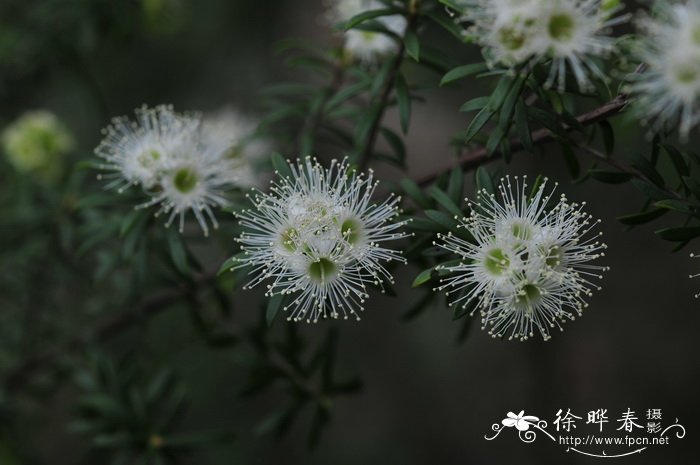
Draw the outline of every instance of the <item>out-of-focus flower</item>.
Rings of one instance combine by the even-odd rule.
[[[565,89],[567,69],[571,71],[580,89],[591,87],[591,78],[608,79],[595,61],[615,50],[615,40],[608,35],[610,28],[627,20],[628,16],[614,16],[621,7],[618,2],[595,0],[463,0],[458,4],[464,8],[458,21],[469,25],[464,34],[485,48],[485,54],[491,66],[498,64],[520,71],[528,70],[534,63],[551,61],[550,70],[546,86],[557,86],[559,90]]]
[[[602,278],[601,273],[608,268],[589,263],[602,256],[606,246],[597,240],[599,235],[588,234],[598,222],[592,221],[591,216],[582,211],[583,205],[571,203],[562,195],[554,207],[547,209],[554,191],[545,194],[546,180],[529,199],[526,191],[527,183],[515,177],[515,186],[507,176],[499,185],[500,198],[483,191],[479,192],[470,217],[461,219],[460,227],[468,231],[475,240],[468,241],[451,234],[439,236],[436,245],[456,254],[462,261],[457,265],[441,267],[448,275],[435,290],[447,290],[447,295],[454,297],[450,305],[473,306],[481,312],[484,328],[490,327],[489,333],[494,337],[524,340],[534,336],[536,330],[546,340],[550,338],[550,329],[556,327],[563,329],[561,323],[581,315],[586,305],[584,298],[592,294],[592,289],[601,289],[590,280]]]
[[[206,143],[217,147],[232,166],[232,170],[237,174],[233,182],[238,186],[244,188],[259,187],[263,184],[264,178],[260,165],[264,161],[269,158],[272,151],[272,142],[257,133],[259,123],[253,118],[231,108],[227,108],[204,119],[203,124],[203,136]]]
[[[106,186],[122,192],[131,186],[140,186],[151,199],[137,207],[142,208],[158,206],[156,215],[167,215],[167,226],[178,218],[180,232],[184,227],[184,216],[187,211],[192,211],[204,233],[208,234],[210,224],[218,226],[213,209],[228,206],[226,194],[230,189],[246,187],[257,182],[252,166],[253,161],[264,153],[265,148],[246,139],[253,127],[247,124],[242,126],[232,117],[217,118],[205,124],[199,114],[178,114],[169,106],[162,105],[151,109],[144,107],[136,110],[136,122],[124,117],[115,118],[110,126],[105,129],[105,137],[96,149],[96,154],[107,162],[100,167],[110,172],[99,176],[110,181]]]
[[[245,254],[236,267],[249,266],[254,277],[246,287],[253,287],[268,279],[273,281],[267,285],[267,295],[295,295],[286,309],[291,308],[290,320],[314,322],[327,317],[333,318],[354,316],[359,320],[358,311],[363,310],[363,302],[368,298],[367,285],[375,285],[381,287],[384,281],[393,282],[393,278],[383,263],[395,260],[405,262],[400,252],[386,247],[383,243],[405,237],[399,230],[406,221],[394,221],[399,212],[397,205],[400,199],[392,196],[377,205],[370,200],[377,184],[371,171],[367,177],[350,172],[347,162],[333,161],[328,169],[324,169],[315,159],[307,158],[290,167],[292,175],[272,184],[269,194],[257,192],[253,198],[254,208],[239,213],[240,223],[246,230],[237,240]]]
[[[398,50],[398,43],[396,38],[384,32],[358,29],[351,29],[344,32],[344,50],[352,58],[370,65],[375,63],[384,56],[394,53]],[[366,11],[377,10],[387,8],[384,4],[375,0],[330,0],[328,10],[328,18],[333,23],[347,21],[357,15]],[[400,37],[404,35],[407,25],[406,19],[401,15],[389,15],[376,18],[376,22],[391,33]]]
[[[4,129],[0,137],[3,150],[7,158],[16,169],[21,172],[34,174],[44,181],[53,181],[63,172],[64,164],[64,156],[73,149],[75,144],[72,136],[55,114],[45,110],[36,110],[25,113]]]
[[[637,48],[638,59],[648,67],[643,73],[636,73],[630,77],[632,81],[630,91],[636,100],[638,113],[644,121],[653,121],[653,130],[658,130],[667,123],[680,125],[680,135],[685,138],[693,127],[700,123],[700,0],[689,0],[685,3],[677,2],[657,1],[654,16],[645,16],[638,22],[644,36]]]

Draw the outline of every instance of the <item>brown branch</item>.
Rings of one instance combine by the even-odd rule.
[[[427,175],[418,178],[416,182],[423,187],[433,182],[443,173],[448,172],[457,167],[461,167],[464,170],[469,170],[477,167],[489,162],[499,159],[502,154],[498,152],[489,154],[485,147],[480,147],[462,155],[456,160]],[[628,95],[621,94],[609,102],[577,117],[579,124],[583,126],[588,126],[610,118],[620,113],[629,102]],[[554,140],[554,133],[548,129],[544,128],[533,132],[531,137],[533,144],[543,144]],[[521,151],[525,148],[519,138],[514,138],[510,141],[511,151]],[[569,127],[564,127],[567,131],[574,128]]]
[[[179,300],[196,291],[199,285],[215,280],[215,274],[206,274],[191,283],[183,285],[176,289],[161,291],[145,299],[133,309],[122,312],[106,320],[93,329],[75,337],[68,341],[64,346],[47,350],[33,356],[9,372],[2,384],[9,391],[14,391],[25,385],[33,374],[53,364],[62,354],[79,350],[91,341],[95,340],[103,342],[109,340],[140,322],[157,315]]]
[[[375,106],[377,110],[370,126],[369,133],[363,146],[358,155],[358,166],[361,172],[366,168],[370,160],[376,141],[381,123],[385,113],[389,99],[394,89],[395,83],[402,64],[406,50],[405,41],[402,39],[396,53],[392,67],[388,73],[385,80],[383,89]],[[415,11],[415,6],[412,6],[407,16],[407,22],[406,31],[410,30],[414,24],[416,12]]]

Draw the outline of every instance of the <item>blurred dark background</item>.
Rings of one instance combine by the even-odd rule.
[[[588,202],[587,211],[601,219],[611,268],[581,319],[571,323],[550,341],[502,342],[490,339],[476,321],[465,344],[456,343],[458,327],[445,307],[437,306],[409,323],[399,318],[418,294],[409,287],[417,269],[403,268],[399,277],[399,301],[374,294],[361,322],[341,324],[339,370],[360,374],[365,384],[361,393],[336,402],[333,419],[315,450],[307,451],[304,437],[310,418],[302,416],[289,434],[277,442],[250,432],[261,419],[261,413],[281,400],[272,395],[242,401],[234,395],[241,378],[233,355],[204,348],[182,313],[159,315],[147,329],[150,355],[166,360],[189,383],[192,403],[186,422],[193,427],[236,426],[240,432],[233,443],[212,447],[196,463],[376,464],[557,463],[584,464],[599,460],[569,453],[541,437],[533,444],[522,444],[510,430],[491,443],[483,438],[509,411],[530,413],[551,422],[560,408],[584,417],[589,410],[608,408],[608,432],[618,427],[615,421],[629,406],[642,418],[648,408],[663,408],[665,425],[676,419],[687,427],[688,435],[620,462],[693,464],[694,418],[700,414],[697,392],[700,375],[697,336],[700,281],[687,278],[700,267],[687,253],[700,250],[694,243],[678,254],[652,233],[665,221],[629,231],[614,218],[640,209],[642,200],[633,187],[604,185],[593,181],[573,186],[557,150],[540,156],[518,154],[511,165],[493,164],[511,174],[545,174],[559,181],[570,199]],[[173,103],[178,110],[214,110],[230,105],[257,112],[261,87],[291,77],[274,50],[277,41],[294,36],[330,44],[335,40],[324,22],[322,1],[186,0],[109,1],[105,0],[0,0],[0,127],[28,109],[45,108],[55,111],[76,135],[81,156],[88,159],[110,117],[128,113],[141,104]],[[410,175],[419,175],[454,154],[448,139],[468,124],[468,117],[457,112],[459,103],[479,94],[486,84],[479,81],[472,90],[426,90],[427,104],[416,105],[408,142]],[[28,401],[23,435],[44,464],[63,465],[78,463],[81,438],[66,431],[71,392],[61,392],[45,403]],[[647,148],[644,131],[623,116],[616,121],[618,158]],[[237,312],[258,312],[242,295]],[[313,340],[321,328],[303,325],[300,332]],[[382,168],[381,176],[396,180],[400,172]],[[130,338],[117,340],[115,347],[129,347]],[[464,63],[478,53],[465,48]],[[444,47],[458,46],[454,41],[444,40]]]

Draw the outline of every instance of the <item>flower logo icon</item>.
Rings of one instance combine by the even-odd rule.
[[[515,426],[519,431],[527,431],[531,424],[536,424],[539,420],[539,418],[534,416],[528,416],[524,415],[524,410],[521,410],[517,415],[512,412],[507,412],[507,418],[502,420],[502,424],[507,427],[511,427]]]

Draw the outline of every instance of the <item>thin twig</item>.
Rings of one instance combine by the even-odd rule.
[[[406,50],[405,40],[401,40],[399,47],[396,53],[392,67],[388,73],[385,80],[383,89],[375,106],[377,110],[372,121],[365,143],[362,148],[358,153],[357,164],[361,172],[366,168],[370,160],[384,115],[390,98],[395,86],[396,79],[401,68]],[[415,19],[415,12],[412,7],[407,16],[407,24],[406,31],[413,27]]]
[[[485,147],[481,147],[462,155],[456,160],[427,175],[418,178],[416,182],[423,187],[433,182],[443,173],[448,172],[457,167],[461,167],[464,170],[469,170],[498,159],[503,155],[499,152],[489,154]],[[581,115],[577,119],[578,123],[583,126],[589,126],[603,120],[606,120],[620,113],[629,102],[628,95],[621,94],[609,102],[601,106]],[[554,133],[548,129],[544,128],[533,132],[531,136],[533,144],[543,144],[554,140]],[[525,147],[519,138],[514,138],[510,141],[511,151],[522,151]],[[568,127],[563,128],[568,131],[574,128]]]
[[[52,365],[62,354],[79,350],[91,341],[96,340],[103,342],[112,338],[138,323],[157,315],[191,293],[196,292],[199,285],[212,281],[216,275],[206,274],[192,283],[182,285],[178,288],[158,292],[145,299],[133,309],[122,312],[106,320],[94,329],[74,337],[63,346],[58,348],[49,349],[33,356],[12,370],[5,378],[3,385],[9,391],[14,391],[24,386],[34,373]]]

